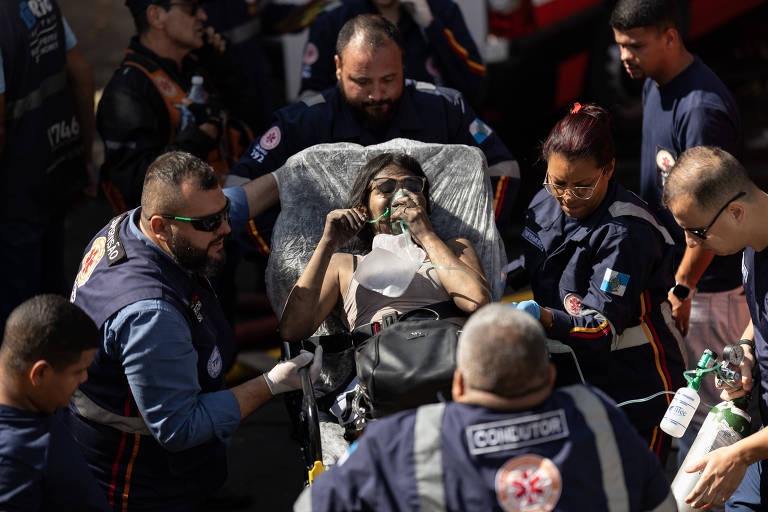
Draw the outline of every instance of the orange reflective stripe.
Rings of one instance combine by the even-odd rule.
[[[159,68],[155,71],[151,72],[147,68],[136,62],[129,59],[134,52],[130,50],[126,52],[128,57],[123,62],[124,65],[133,67],[143,72],[152,82],[155,86],[164,102],[170,118],[170,124],[169,143],[174,139],[180,123],[181,115],[181,109],[176,105],[181,105],[182,101],[187,95],[186,91],[167,74],[166,72]]]
[[[253,220],[249,220],[248,228],[247,232],[259,251],[261,253],[266,256],[270,254],[270,250],[268,245],[263,239],[259,233],[257,229]]]
[[[486,67],[482,64],[474,61],[469,58],[469,54],[467,50],[457,42],[451,30],[446,28],[444,31],[445,36],[453,50],[466,62],[471,72],[483,76],[486,71]]]
[[[663,349],[652,325],[647,318],[647,305],[646,301],[649,301],[647,289],[641,296],[641,324],[643,327],[643,331],[646,335],[654,352],[654,360],[657,371],[662,380],[664,391],[671,391],[669,383],[671,380],[665,366],[665,361],[662,361],[662,353]],[[666,393],[664,396],[668,404],[672,401]]]
[[[134,445],[127,467],[123,492],[122,497],[123,498],[122,507],[123,512],[126,512],[128,508],[128,499],[130,488],[132,469],[138,452],[141,436],[138,434],[134,434]]]

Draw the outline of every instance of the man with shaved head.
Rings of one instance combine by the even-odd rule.
[[[549,361],[546,336],[539,322],[525,312],[498,303],[482,307],[469,319],[460,335],[452,390],[453,402],[428,405],[385,418],[368,426],[362,438],[351,447],[350,455],[338,466],[320,475],[295,503],[294,511],[401,510],[642,510],[673,511],[677,509],[658,461],[616,406],[601,392],[582,385],[553,389],[557,371]]]
[[[688,248],[700,247],[720,255],[735,254],[744,249],[741,268],[744,289],[751,319],[747,325],[737,326],[744,331],[739,341],[746,355],[741,366],[742,387],[736,390],[724,389],[720,398],[727,400],[743,396],[753,389],[752,371],[757,361],[760,377],[760,416],[764,426],[768,420],[768,299],[768,224],[765,217],[768,210],[768,195],[751,181],[745,169],[734,156],[719,148],[703,146],[689,149],[682,154],[670,173],[664,188],[663,200],[684,232]],[[695,508],[718,506],[728,499],[726,511],[765,510],[768,505],[768,479],[768,429],[764,429],[730,446],[715,450],[685,469],[690,472],[703,471],[699,482],[686,501]]]
[[[209,281],[225,261],[223,241],[232,229],[243,229],[248,219],[261,211],[259,200],[277,196],[275,180],[270,174],[243,186],[222,190],[212,167],[189,153],[172,152],[159,156],[147,169],[140,207],[114,218],[97,234],[86,251],[70,299],[83,308],[100,330],[100,341],[88,381],[74,394],[66,419],[114,510],[197,511],[204,497],[222,484],[226,476],[225,445],[241,420],[276,394],[301,387],[297,369],[313,362],[313,356],[307,352],[274,367],[270,372],[230,389],[223,389],[223,377],[234,356],[234,337]],[[313,376],[319,374],[322,352],[316,353],[311,370]]]

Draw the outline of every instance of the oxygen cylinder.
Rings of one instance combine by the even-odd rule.
[[[684,469],[693,464],[710,452],[718,448],[731,445],[751,434],[751,416],[747,413],[748,405],[746,398],[742,397],[732,401],[722,402],[711,409],[706,418],[682,465],[678,471],[672,483],[671,488],[677,504],[679,512],[695,511],[684,500],[690,493],[700,478],[702,471],[687,473]]]

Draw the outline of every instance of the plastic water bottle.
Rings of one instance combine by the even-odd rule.
[[[715,449],[731,445],[749,435],[751,431],[751,416],[747,413],[748,405],[747,399],[743,397],[727,402],[722,402],[711,409],[705,420],[682,465],[678,471],[672,483],[671,488],[680,512],[686,512],[694,510],[684,501],[696,485],[703,471],[688,473],[684,469],[693,464]]]
[[[678,389],[669,406],[660,424],[661,429],[672,437],[679,438],[683,436],[690,422],[694,416],[700,402],[700,397],[698,393],[702,378],[707,374],[698,372],[696,376],[687,386]],[[697,368],[704,370],[712,367],[715,363],[716,356],[711,350],[706,349],[702,354],[697,364]]]
[[[194,75],[191,79],[191,88],[181,107],[180,130],[184,131],[187,127],[196,125],[195,115],[187,108],[189,104],[196,103],[205,104],[207,101],[207,94],[203,87],[204,78],[199,75]]]
[[[205,104],[207,101],[207,94],[203,88],[203,84],[204,80],[202,76],[198,75],[194,75],[191,79],[191,87],[188,95],[188,99],[193,103]]]

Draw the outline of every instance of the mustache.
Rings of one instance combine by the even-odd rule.
[[[211,242],[209,244],[209,248],[216,244],[220,241],[224,240],[226,237],[226,235],[221,235],[215,239]]]
[[[363,107],[374,107],[387,105],[390,106],[394,106],[394,101],[390,99],[384,99],[386,100],[382,100],[362,102],[361,105]]]

